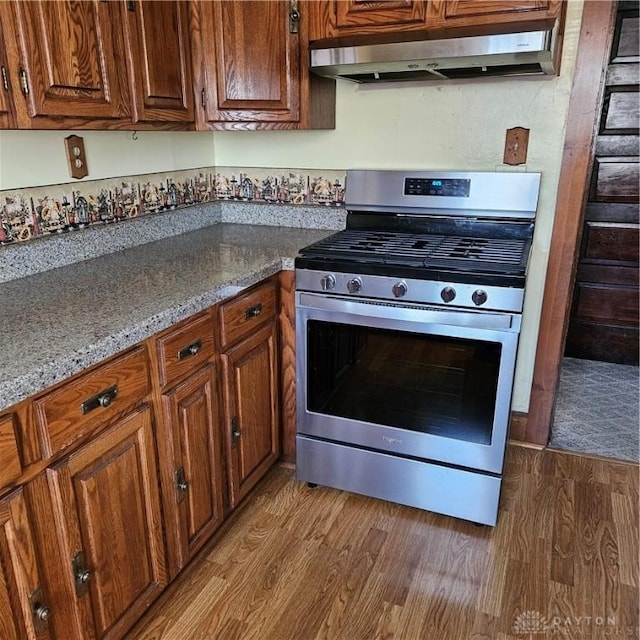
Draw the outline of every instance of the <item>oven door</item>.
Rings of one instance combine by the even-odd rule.
[[[296,296],[297,398],[297,432],[301,435],[422,460],[434,461],[499,474],[502,470],[510,413],[510,406],[520,321],[520,315],[373,301],[365,299],[298,292]]]

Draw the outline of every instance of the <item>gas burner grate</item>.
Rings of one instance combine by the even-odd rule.
[[[525,240],[517,239],[475,238],[471,237],[428,234],[353,230],[345,230],[318,242],[303,250],[303,255],[338,258],[367,259],[373,262],[405,264],[419,263],[426,266],[444,261],[467,262],[482,264],[497,264],[507,266],[518,266],[522,264],[527,244]]]

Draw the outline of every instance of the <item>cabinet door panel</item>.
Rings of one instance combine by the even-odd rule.
[[[494,31],[496,27],[502,24],[519,23],[528,29],[539,29],[552,27],[558,18],[562,19],[567,3],[563,0],[429,0],[427,22],[431,27],[480,27],[489,32]]]
[[[299,120],[300,75],[299,70],[299,33],[289,33],[289,3],[278,0],[267,2],[235,1],[202,2],[205,80],[206,116],[208,121],[290,122]],[[215,69],[215,74],[207,73],[206,69]]]
[[[279,456],[279,424],[277,376],[276,333],[275,323],[265,327],[223,355],[225,370],[225,395],[228,423],[238,435],[234,436],[230,433],[228,448],[228,457],[231,461],[230,478],[232,506],[236,505],[259,480]]]
[[[479,16],[495,14],[537,10],[546,11],[549,7],[549,0],[446,0],[445,5],[445,14],[447,18],[471,16]]]
[[[380,1],[364,0],[340,0],[336,3],[336,25],[338,29],[345,27],[372,26],[382,27],[424,23],[426,12],[426,3],[422,0],[384,0]]]
[[[5,13],[0,16],[0,128],[9,128],[14,126],[14,120],[12,108],[12,91],[14,90],[12,86],[8,63],[6,57],[5,46],[3,40],[3,34],[7,33],[3,20],[8,20],[9,16]]]
[[[120,421],[111,429],[51,469],[49,481],[53,495],[59,498],[68,537],[66,544],[73,558],[81,551],[84,555],[84,567],[91,572],[87,593],[78,596],[78,606],[91,608],[97,638],[117,637],[136,620],[167,583],[150,408],[143,407]]]
[[[173,439],[173,457],[168,479],[172,489],[171,494],[173,498],[171,508],[177,503],[177,519],[178,541],[177,560],[172,560],[172,572],[181,569],[223,521],[223,466],[221,456],[220,408],[218,404],[213,366],[207,366],[163,396],[165,419],[171,431],[166,437]],[[177,485],[181,479],[187,484],[183,489]]]
[[[33,542],[22,490],[18,489],[0,501],[0,637],[4,640],[45,640],[50,637],[47,623],[37,624],[32,614],[32,606],[46,606],[44,600],[30,602],[30,597],[40,585]]]
[[[0,489],[16,481],[19,477],[22,471],[15,419],[14,413],[3,416],[0,416]]]
[[[27,100],[29,116],[58,116],[104,118],[122,118],[129,113],[126,73],[120,71],[116,62],[124,59],[124,41],[122,35],[121,3],[110,2],[61,0],[54,2],[33,0],[28,2],[15,2],[14,8],[19,35],[20,56],[25,69],[29,85]]]
[[[193,122],[195,118],[186,3],[169,1],[145,1],[128,5],[127,15],[129,28],[128,40],[130,44],[134,84],[134,121],[154,121]]]

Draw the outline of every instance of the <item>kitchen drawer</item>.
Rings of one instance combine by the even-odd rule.
[[[214,355],[215,351],[215,340],[212,317],[207,313],[194,320],[190,320],[156,340],[160,381],[163,386],[172,383],[185,374],[195,369]]]
[[[16,481],[22,473],[22,469],[16,431],[17,425],[13,414],[9,414],[4,416],[0,417],[0,490]]]
[[[251,333],[266,321],[274,317],[276,313],[276,282],[271,280],[245,293],[222,305],[220,309],[221,345],[223,349],[233,344]]]
[[[43,442],[43,453],[47,456],[53,455],[87,435],[101,428],[113,418],[140,401],[150,390],[149,373],[146,349],[141,346],[130,352],[75,378],[34,402],[36,420]]]

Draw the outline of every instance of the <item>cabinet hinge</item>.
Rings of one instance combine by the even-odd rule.
[[[205,89],[202,89],[201,94],[201,104],[203,108],[206,108],[206,94]]]
[[[126,4],[127,8],[127,10],[131,12],[135,12],[136,8],[136,4],[135,0],[127,0]]]
[[[231,418],[231,437],[232,447],[236,446],[241,434],[240,430],[238,427],[238,421],[236,417]]]
[[[26,71],[22,68],[20,68],[19,73],[21,88],[22,91],[24,95],[28,95],[29,93],[29,88],[27,76]]]
[[[300,17],[300,14],[298,6],[298,0],[290,0],[289,23],[289,33],[298,33]]]
[[[0,71],[2,79],[2,84],[5,91],[9,91],[8,77],[7,72],[5,66],[0,66]]]

